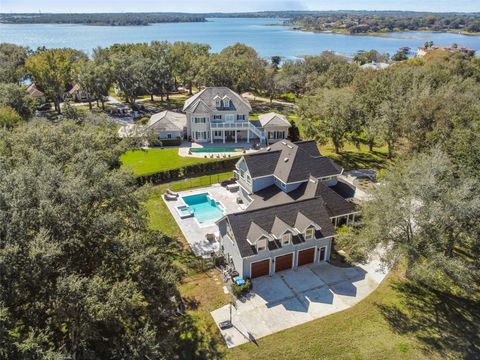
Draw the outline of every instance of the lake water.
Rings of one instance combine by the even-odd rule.
[[[302,32],[293,30],[285,26],[268,26],[282,23],[283,19],[259,18],[215,18],[203,23],[173,23],[155,24],[143,27],[124,26],[120,27],[46,24],[0,24],[0,42],[7,42],[25,46],[35,49],[41,45],[48,48],[69,47],[79,49],[89,53],[97,46],[107,47],[115,43],[126,43],[149,42],[153,40],[188,41],[209,44],[215,52],[238,41],[254,47],[263,58],[279,55],[285,58],[292,58],[304,55],[316,55],[325,50],[331,50],[343,55],[349,56],[360,50],[376,49],[381,52],[395,53],[400,47],[407,46],[414,49],[430,40],[439,45],[455,43],[480,50],[480,36],[466,36],[457,34],[414,32],[388,34],[383,36],[357,36],[335,34]]]

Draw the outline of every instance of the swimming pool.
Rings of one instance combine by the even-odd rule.
[[[194,216],[200,224],[211,221],[215,221],[221,218],[224,214],[223,208],[221,204],[214,199],[210,197],[209,193],[200,193],[202,194],[189,195],[182,198],[185,203],[192,212]]]
[[[233,152],[240,152],[244,150],[239,148],[221,147],[204,147],[202,148],[192,148],[189,150],[193,153],[214,153]]]

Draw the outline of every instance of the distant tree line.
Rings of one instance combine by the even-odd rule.
[[[446,31],[476,33],[480,32],[480,14],[413,14],[409,13],[381,14],[375,12],[357,13],[349,13],[340,12],[321,15],[295,16],[285,23],[299,27],[303,30],[323,32],[344,32],[352,34],[369,33],[382,33],[400,31]]]
[[[0,14],[0,23],[21,24],[77,24],[103,26],[143,26],[155,23],[201,22],[207,21],[203,16],[177,13],[107,13],[85,14],[53,14]]]

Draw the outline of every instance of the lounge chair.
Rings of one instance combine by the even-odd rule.
[[[165,200],[170,201],[178,200],[177,199],[177,197],[169,194],[168,193],[164,194],[164,196]]]
[[[172,196],[177,197],[179,196],[179,194],[169,189],[166,190],[167,194],[168,194]]]

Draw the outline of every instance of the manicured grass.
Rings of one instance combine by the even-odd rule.
[[[250,343],[227,351],[227,359],[431,359],[454,358],[474,358],[475,351],[478,351],[480,327],[478,310],[474,310],[474,304],[469,302],[446,299],[438,294],[410,285],[396,273],[389,275],[374,293],[352,308],[257,340],[257,344]]]
[[[371,153],[366,145],[361,143],[358,147],[351,143],[346,143],[342,150],[338,154],[334,152],[334,146],[331,143],[319,146],[320,153],[329,157],[340,165],[346,170],[371,168],[379,170],[386,168],[391,162],[387,157],[387,146],[375,147]]]
[[[173,169],[193,164],[209,162],[218,160],[219,159],[204,158],[184,157],[178,156],[178,148],[151,148],[149,149],[129,151],[122,155],[120,159],[123,165],[123,166],[130,167],[135,175],[146,175],[161,171]]]

